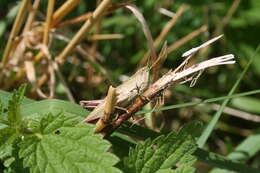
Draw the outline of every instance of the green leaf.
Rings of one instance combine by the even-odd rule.
[[[127,170],[134,173],[144,173],[165,172],[169,172],[172,167],[176,167],[175,172],[187,172],[183,170],[191,170],[188,172],[194,172],[192,165],[197,159],[191,154],[197,149],[195,137],[197,134],[192,133],[192,128],[194,132],[197,131],[193,129],[201,129],[201,123],[195,122],[190,124],[189,124],[182,128],[178,134],[174,132],[171,133],[166,136],[162,135],[153,140],[147,139],[144,144],[138,144],[135,149],[130,149],[129,153],[129,157],[125,161],[125,165]]]
[[[20,109],[20,113],[22,117],[28,117],[32,119],[32,118],[41,117],[41,116],[49,113],[56,114],[63,112],[64,114],[69,115],[77,115],[78,117],[82,117],[83,120],[89,113],[89,111],[83,108],[79,105],[77,104],[73,104],[67,101],[60,100],[56,99],[49,99],[40,101],[36,101],[26,98],[24,98],[21,102]],[[0,96],[1,104],[2,102],[4,108],[8,107],[8,103],[10,99],[11,99],[13,94],[4,91],[0,91]],[[3,127],[2,123],[1,125],[0,123],[0,128]]]
[[[89,113],[89,111],[88,111],[80,106],[81,105],[70,103],[71,102],[55,99],[49,99],[45,100],[39,101],[23,105],[21,108],[21,112],[22,116],[39,116],[50,113],[55,114],[57,114],[63,112],[67,115],[78,115],[78,116],[83,118],[87,116]]]
[[[54,115],[50,114],[42,118],[39,123],[38,126],[39,133],[36,133],[35,136],[27,137],[20,144],[20,149],[19,156],[24,159],[23,164],[30,169],[30,172],[37,173],[72,173],[102,172],[115,173],[120,172],[117,168],[113,167],[119,160],[112,154],[107,151],[110,145],[107,141],[103,140],[101,136],[94,134],[94,129],[92,125],[86,124],[79,124],[75,126],[77,117],[70,116],[66,116],[63,114]]]
[[[195,152],[193,154],[198,160],[211,166],[222,168],[228,170],[239,173],[249,172],[252,173],[256,173],[260,172],[259,169],[247,166],[246,164],[234,161],[228,158],[223,156],[216,153],[209,152],[205,150],[198,148],[197,148]],[[137,125],[134,125],[130,123],[126,123],[123,127],[119,128],[120,132],[129,136],[139,140],[143,140],[149,138],[150,138],[154,139],[162,134],[159,133],[151,130]],[[134,145],[136,145],[136,141],[132,140],[132,138],[125,140],[125,136],[123,139],[122,135],[118,135],[116,131],[112,136],[113,138],[114,144],[121,145],[124,141],[124,145],[120,147],[126,149],[133,146]],[[238,148],[243,149],[246,153],[251,148],[247,148],[248,142],[253,143],[249,146],[254,147],[252,144],[256,145],[259,143],[256,138],[259,138],[259,135],[252,135],[253,138],[251,138],[247,140],[238,146]],[[255,154],[255,153],[248,152],[249,156],[249,157]],[[256,134],[260,134],[257,131]]]
[[[12,93],[0,90],[0,98],[1,102],[5,108],[6,106],[7,108],[9,100],[11,99],[13,95]],[[24,98],[21,103],[21,105],[22,105],[35,102],[34,100],[26,98]]]
[[[5,128],[1,129],[0,130],[0,159],[4,159],[6,157],[11,155],[12,147],[12,145],[10,145],[13,141],[13,136],[15,133],[14,129],[12,129],[8,127]]]
[[[255,113],[260,113],[260,109],[259,104],[260,106],[260,100],[255,98],[249,97],[242,97],[238,98],[232,99],[231,104],[235,107],[240,109],[241,110],[242,110]]]
[[[15,129],[9,127],[5,127],[7,128],[0,129],[0,160],[1,160],[5,161],[3,162],[5,167],[9,167],[15,159],[12,155],[14,148],[13,146],[15,141],[18,137],[19,136]]]
[[[22,100],[23,100],[26,87],[26,85],[22,85],[17,91],[14,91],[12,98],[9,102],[8,107],[8,121],[14,125],[16,125],[21,122],[22,118],[21,114],[20,113],[20,107]]]

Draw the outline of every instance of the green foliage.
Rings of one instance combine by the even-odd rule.
[[[22,118],[20,112],[20,107],[22,100],[23,100],[26,87],[26,85],[22,85],[16,92],[15,90],[11,100],[9,101],[8,108],[8,119],[9,123],[13,124],[14,125],[20,124]]]
[[[62,111],[58,114],[54,114],[50,113],[45,115],[28,117],[24,117],[22,116],[20,107],[24,96],[25,86],[23,86],[13,93],[12,99],[9,102],[7,109],[7,114],[6,119],[3,112],[3,107],[1,104],[1,123],[5,124],[1,126],[0,133],[0,160],[2,160],[5,167],[6,167],[5,172],[28,172],[26,168],[28,168],[30,172],[56,172],[109,172],[113,173],[122,171],[112,166],[118,162],[118,158],[111,153],[107,152],[110,145],[107,141],[102,139],[102,136],[94,134],[94,129],[92,125],[79,123],[82,118],[76,114],[74,115],[71,114],[67,115]]]
[[[8,127],[0,129],[0,160],[4,160],[4,165],[8,168],[14,159],[12,156],[13,148],[14,150],[13,145],[18,136],[18,135],[15,130],[15,129]]]
[[[136,173],[172,172],[177,173],[175,172],[180,172],[184,173],[185,172],[189,173],[194,172],[195,169],[190,166],[197,160],[192,154],[197,148],[196,143],[195,136],[197,136],[196,129],[201,129],[201,124],[197,122],[185,126],[181,129],[179,133],[172,132],[167,135],[162,135],[153,140],[147,139],[144,144],[138,144],[135,149],[131,149],[129,153],[129,157],[126,159],[125,164],[129,172]],[[178,167],[174,171],[170,169],[173,167]]]
[[[241,173],[249,172],[252,173],[258,173],[259,169],[254,168],[250,167],[243,163],[237,161],[237,159],[242,159],[247,160],[256,154],[255,152],[256,152],[258,147],[255,147],[258,143],[259,138],[258,131],[255,134],[251,135],[251,137],[247,139],[237,147],[236,151],[237,151],[235,155],[240,157],[232,157],[232,159],[228,157],[228,158],[219,154],[207,151],[203,149],[197,148],[195,152],[193,154],[199,161],[210,165],[216,167],[220,168],[227,170],[234,172]],[[151,130],[140,126],[128,124],[125,124],[124,126],[120,128],[120,132],[124,134],[126,134],[134,138],[136,138],[140,140],[149,138],[149,137],[153,139],[161,135],[160,133]],[[128,147],[132,147],[133,144],[136,144],[136,142],[132,140],[128,140],[128,144],[124,143],[124,146],[120,140],[120,139],[124,139],[125,137],[122,138],[122,134],[118,135],[116,132],[113,137],[113,141],[117,141],[116,143],[114,142],[116,145],[123,145],[124,147],[121,146],[121,148],[127,149]],[[255,149],[247,148],[248,144],[249,146]],[[256,150],[253,154],[252,150]],[[245,152],[249,154],[245,155],[244,154]],[[195,129],[192,130],[195,131]]]
[[[100,135],[94,135],[94,130],[93,126],[85,124],[78,124],[74,117],[67,117],[62,114],[56,115],[49,114],[41,119],[38,125],[38,133],[33,136],[26,137],[20,144],[20,149],[19,156],[23,158],[24,167],[30,167],[30,172],[39,173],[47,172],[51,173],[66,172],[76,172],[80,173],[91,172],[109,172],[113,173],[120,172],[117,168],[112,167],[118,160],[113,154],[106,152],[110,145],[107,141],[103,140]]]
[[[20,106],[24,96],[25,88],[26,90],[26,85],[22,85],[18,90],[14,91],[14,92],[10,101],[9,102],[7,112],[7,117],[5,117],[3,109],[4,109],[2,104],[1,103],[0,110],[0,114],[1,112],[0,119],[0,123],[2,123],[6,125],[5,127],[0,129],[0,159],[5,161],[4,162],[4,166],[9,167],[15,159],[12,155],[14,153],[12,153],[14,149],[13,145],[14,145],[20,134],[21,124],[22,118],[20,112]]]

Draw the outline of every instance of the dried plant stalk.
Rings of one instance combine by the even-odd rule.
[[[219,25],[218,24],[216,29],[213,33],[213,36],[219,35],[223,30],[230,20],[237,9],[241,1],[242,0],[234,0],[232,4],[224,18],[220,21],[222,21]]]
[[[62,27],[64,26],[73,24],[86,21],[87,20],[92,16],[92,12],[88,12],[84,14],[76,17],[72,19],[70,19],[60,23],[54,22],[56,23],[58,23],[53,26],[55,27]]]
[[[187,8],[188,7],[184,5],[180,7],[176,13],[176,15],[168,22],[167,23],[159,35],[155,40],[153,44],[155,48],[157,48],[161,42],[166,36],[170,30],[175,24],[179,18],[185,11]],[[139,66],[143,66],[147,61],[150,53],[148,50],[144,56],[139,64]]]
[[[56,10],[53,16],[53,19],[52,26],[54,26],[60,21],[72,10],[80,3],[80,0],[68,0],[57,10]]]
[[[88,20],[87,20],[76,34],[69,43],[60,54],[61,55],[58,55],[57,59],[56,59],[58,63],[63,63],[63,62],[65,58],[72,50],[80,40],[83,40],[81,39],[85,37],[84,36],[90,29],[96,21],[100,18],[103,13],[108,7],[112,2],[112,0],[103,0],[100,4],[95,10],[93,13],[93,16]]]
[[[144,18],[144,17],[140,11],[135,5],[131,4],[127,5],[126,4],[126,8],[130,10],[138,20],[141,23],[143,32],[147,40],[147,42],[149,50],[149,54],[152,59],[150,60],[153,62],[157,60],[157,57],[154,45],[153,43],[154,43],[151,33],[151,32]],[[148,66],[149,65],[150,65],[149,63],[152,63],[148,61]]]
[[[117,39],[121,39],[125,36],[121,34],[95,34],[91,36],[87,39],[90,40],[102,40]]]
[[[47,14],[46,21],[44,27],[43,43],[43,44],[47,46],[48,44],[49,37],[49,33],[52,21],[52,17],[54,9],[55,0],[49,0],[48,3]]]
[[[31,8],[28,16],[28,20],[26,22],[23,32],[24,33],[29,32],[27,31],[31,30],[32,23],[34,22],[35,16],[39,6],[40,2],[40,0],[35,0],[33,4],[32,9]]]
[[[17,15],[13,26],[10,34],[8,40],[7,44],[5,48],[2,60],[2,66],[3,68],[6,64],[11,50],[14,39],[20,30],[21,27],[25,17],[27,10],[28,12],[28,7],[31,2],[31,0],[23,0],[21,3],[19,10]]]
[[[179,40],[168,47],[168,53],[172,52],[173,51],[185,44],[189,41],[196,37],[202,33],[206,31],[207,31],[207,26],[204,25],[199,28],[195,30],[189,34],[185,36]]]
[[[59,9],[54,12],[52,21],[51,26],[52,26],[61,20],[72,10],[77,6],[80,1],[81,0],[69,0],[65,2]],[[4,87],[4,89],[7,89],[11,87],[15,81],[18,81],[24,77],[26,73],[26,69],[24,68],[22,68],[16,75],[13,79],[6,81],[6,83]],[[38,62],[44,57],[44,53],[41,51],[33,58],[33,63],[37,63]]]

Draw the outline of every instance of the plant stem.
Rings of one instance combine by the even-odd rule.
[[[95,10],[92,17],[86,21],[80,29],[72,39],[70,42],[58,56],[56,60],[60,63],[64,63],[63,62],[65,58],[75,47],[78,42],[81,41],[85,34],[89,32],[90,29],[102,15],[103,13],[108,7],[112,2],[112,0],[103,0],[100,4]]]
[[[8,59],[12,46],[14,40],[16,36],[20,30],[21,27],[25,17],[26,12],[28,9],[29,3],[30,5],[31,0],[23,0],[21,3],[19,10],[17,15],[13,26],[9,37],[8,40],[7,44],[5,48],[2,60],[2,69],[6,64]]]

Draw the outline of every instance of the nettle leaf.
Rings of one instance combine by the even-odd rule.
[[[17,141],[21,135],[20,133],[20,129],[22,120],[22,117],[20,113],[20,105],[25,91],[26,85],[21,86],[18,90],[14,92],[11,99],[8,104],[8,110],[6,114],[4,112],[4,107],[1,103],[0,106],[0,121],[1,125],[0,132],[0,158],[2,161],[6,169],[5,171],[11,170],[12,168],[11,169],[12,164],[16,161],[17,157],[14,156],[14,151],[16,148],[15,144],[16,146]]]
[[[13,153],[12,153],[15,147],[13,146],[16,139],[17,139],[19,135],[20,134],[16,133],[15,129],[8,127],[0,129],[0,159],[4,161],[4,163],[3,161],[5,167],[9,167],[15,159],[13,156]]]
[[[7,117],[9,122],[15,125],[19,124],[21,122],[22,118],[20,111],[20,107],[22,100],[23,100],[26,87],[26,85],[22,85],[18,90],[14,91],[13,95],[11,100],[9,100],[8,107],[8,115]]]
[[[3,110],[4,112],[3,104],[0,103],[0,120],[3,120],[4,116]]]
[[[191,173],[195,171],[195,170],[192,166],[196,159],[192,154],[197,148],[195,137],[197,137],[199,131],[201,131],[202,124],[197,121],[184,126],[178,133],[172,132],[166,136],[164,135],[160,136],[153,140],[147,139],[144,144],[138,144],[135,149],[130,149],[129,156],[125,161],[126,171],[134,173]]]
[[[28,167],[31,173],[81,173],[105,172],[110,173],[122,172],[113,166],[118,162],[118,158],[111,153],[107,152],[110,145],[107,141],[103,140],[101,135],[94,134],[94,129],[93,125],[85,124],[77,124],[77,118],[70,116],[66,116],[63,114],[54,115],[50,114],[40,120],[38,130],[40,131],[33,136],[25,138],[23,142],[20,143],[20,149],[19,156],[23,158],[24,167]]]

